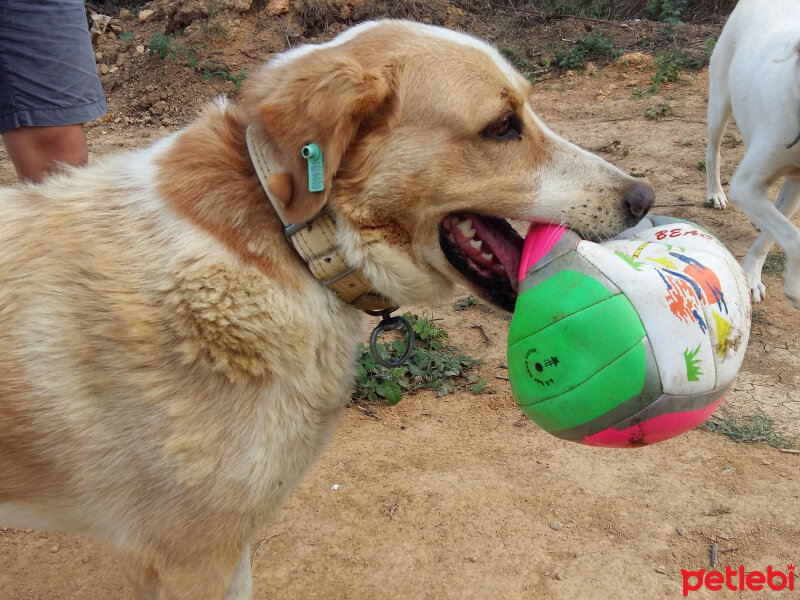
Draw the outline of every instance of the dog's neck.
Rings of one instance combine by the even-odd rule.
[[[307,265],[312,275],[346,302],[361,310],[369,312],[376,311],[394,310],[392,303],[374,290],[371,283],[361,270],[350,265],[341,251],[336,240],[335,219],[328,209],[324,207],[314,218],[302,223],[290,223],[286,218],[280,205],[269,191],[268,181],[272,175],[281,171],[280,164],[272,146],[259,129],[249,126],[246,132],[247,147],[253,166],[266,195],[284,226],[285,235],[288,242]]]

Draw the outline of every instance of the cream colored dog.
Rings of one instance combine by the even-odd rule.
[[[463,34],[408,22],[384,21],[357,26],[327,44],[299,48],[275,58],[251,78],[240,107],[217,101],[192,125],[146,149],[103,159],[88,168],[70,170],[43,183],[0,192],[0,526],[69,529],[105,540],[116,549],[139,599],[242,599],[251,597],[249,543],[276,515],[301,477],[327,444],[352,390],[355,351],[362,332],[359,308],[437,301],[462,282],[505,309],[513,308],[521,239],[503,219],[563,223],[592,238],[611,236],[638,221],[653,202],[651,189],[553,134],[538,120],[529,103],[530,85],[489,45]],[[322,150],[324,191],[311,191],[303,148],[313,142]],[[291,229],[288,241],[282,222],[308,224]]]

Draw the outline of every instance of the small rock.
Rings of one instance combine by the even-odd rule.
[[[164,114],[168,109],[168,105],[166,101],[162,100],[159,100],[151,106],[150,110],[152,114],[159,115]]]
[[[552,521],[549,526],[552,530],[556,531],[560,531],[562,528],[562,524],[558,521]]]
[[[111,26],[110,24],[111,29],[115,34],[119,34],[123,32],[124,30],[125,29],[121,26],[116,24],[112,24]]]
[[[82,559],[82,563],[84,564],[88,564],[90,561],[91,560],[87,557],[83,557]]]
[[[556,580],[563,580],[565,579],[565,575],[560,571],[556,571],[553,576]]]
[[[146,48],[142,45],[138,45],[137,47],[136,45],[136,52],[142,54],[140,53],[144,53],[145,49]]]
[[[169,126],[172,125],[172,120],[168,118],[164,118],[161,120],[161,124],[165,126]]]
[[[341,489],[341,485],[339,484],[333,484],[330,489],[333,490],[339,490]]]
[[[59,546],[55,545],[51,547],[51,552],[53,553],[57,553],[59,550]]]
[[[735,467],[730,466],[726,466],[722,471],[723,474],[731,474],[735,472]]]
[[[665,566],[661,565],[660,565],[655,568],[656,573],[657,572],[663,574],[667,574],[667,570]]]
[[[154,13],[154,11],[149,9],[139,11],[138,19],[140,22],[144,22],[148,20]]]
[[[476,563],[478,559],[474,556],[468,556],[467,559],[469,562]]]
[[[109,68],[109,72],[113,73],[118,71],[119,69],[119,67],[115,65]]]
[[[129,9],[124,8],[119,10],[119,18],[122,19],[126,20],[131,18],[131,13]]]
[[[290,6],[289,0],[269,0],[266,7],[267,13],[271,16],[277,16],[289,12]]]
[[[103,52],[97,51],[99,52],[95,52],[95,60],[98,62],[102,61],[104,56]]]
[[[100,73],[104,75],[109,73],[110,69],[108,65],[104,64],[100,64],[102,65],[99,65],[99,69]]]
[[[717,531],[716,534],[716,538],[720,540],[726,540],[730,539],[730,538],[729,534],[724,531]]]
[[[686,532],[685,528],[681,527],[677,527],[676,530],[677,534],[682,537],[686,537]]]

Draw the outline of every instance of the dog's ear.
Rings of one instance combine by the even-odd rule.
[[[372,73],[362,67],[353,57],[337,48],[317,50],[281,66],[283,77],[277,77],[258,110],[262,124],[283,155],[284,163],[289,172],[273,175],[268,186],[275,199],[281,203],[286,219],[293,223],[305,221],[314,216],[326,203],[334,177],[348,148],[357,134],[361,123],[385,102],[389,93],[389,85],[384,73]],[[309,191],[308,166],[302,155],[303,146],[316,143],[322,151],[324,191],[318,192]]]

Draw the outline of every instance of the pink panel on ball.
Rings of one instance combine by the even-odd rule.
[[[705,407],[691,411],[661,415],[622,430],[609,428],[585,437],[581,443],[593,446],[628,448],[652,444],[677,436],[695,427],[707,419],[716,409],[724,397]]]
[[[519,282],[525,278],[528,268],[540,260],[560,239],[566,228],[551,224],[546,224],[534,223],[530,227],[525,239],[522,254],[519,275]]]

